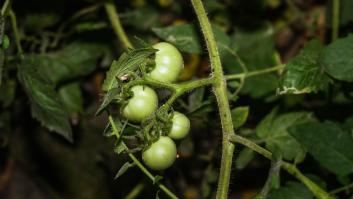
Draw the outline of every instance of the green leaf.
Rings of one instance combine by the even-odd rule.
[[[31,106],[31,110],[32,116],[41,122],[41,124],[50,130],[55,132],[61,135],[71,142],[73,141],[71,126],[70,126],[68,114],[66,112],[60,100],[58,95],[54,89],[54,85],[47,79],[47,75],[40,72],[35,66],[36,63],[28,62],[28,59],[25,59],[19,69],[18,75],[21,82],[29,98]]]
[[[352,59],[353,51],[353,34],[351,34],[344,38],[337,39],[336,41],[327,46],[320,56],[320,63],[324,68],[327,73],[336,79],[344,81],[353,82],[353,57]]]
[[[234,128],[236,129],[240,127],[245,124],[246,121],[248,117],[249,113],[249,107],[247,106],[241,106],[243,107],[238,107],[232,110],[231,109],[231,113],[233,121]]]
[[[114,178],[115,179],[117,179],[122,175],[130,168],[135,166],[135,164],[133,163],[126,162],[119,170]]]
[[[121,92],[121,88],[119,87],[117,88],[113,88],[108,91],[105,95],[103,101],[100,106],[96,113],[96,116],[100,114],[115,98],[117,94],[119,94]]]
[[[332,172],[338,175],[345,175],[349,174],[353,172],[353,138],[346,132],[345,132],[335,124],[330,122],[324,123],[310,122],[294,126],[288,130],[307,150],[315,159],[321,163],[321,165],[328,169]]]
[[[124,12],[124,16],[121,20],[123,24],[130,25],[139,30],[147,30],[154,26],[159,25],[160,23],[158,11],[155,7],[147,5],[137,9],[132,10],[134,11]]]
[[[159,37],[173,44],[180,50],[184,52],[190,53],[203,54],[204,45],[203,41],[197,27],[192,24],[183,24],[181,25],[175,25],[162,28],[152,28],[153,32]],[[226,52],[230,44],[230,40],[229,36],[216,26],[213,26],[212,28],[221,56]]]
[[[232,51],[236,52],[245,64],[247,67],[248,71],[252,71],[259,70],[274,66],[278,64],[276,59],[277,54],[275,48],[275,44],[273,36],[274,29],[269,25],[252,31],[246,31],[239,29],[231,36],[231,43],[230,47]],[[270,74],[265,74],[265,75],[250,77],[245,80],[244,86],[241,92],[243,94],[249,95],[254,98],[259,98],[269,94],[272,92],[274,94],[278,84],[276,75]],[[243,72],[240,64],[235,57],[231,54],[227,54],[222,60],[225,69],[230,73],[236,73]]]
[[[255,154],[253,150],[249,148],[246,148],[242,149],[237,157],[236,162],[235,160],[235,165],[237,169],[241,169],[245,168],[248,164],[255,156]]]
[[[275,109],[262,120],[256,129],[257,136],[264,139],[267,148],[275,154],[282,155],[284,159],[291,160],[295,159],[299,156],[302,157],[305,152],[304,148],[288,133],[288,128],[294,125],[314,120],[311,113],[305,112],[295,112],[278,115],[276,109]]]
[[[104,91],[108,91],[113,88],[117,86],[118,83],[117,78],[118,78],[130,71],[132,71],[138,68],[141,64],[146,63],[149,57],[150,56],[156,52],[156,50],[152,48],[143,48],[139,49],[134,49],[126,53],[123,53],[118,60],[119,61],[113,61],[113,62],[107,74],[103,84],[103,89]]]
[[[72,117],[74,117],[78,115],[78,114],[82,114],[84,112],[83,107],[83,98],[81,90],[79,84],[76,82],[61,86],[58,92],[61,100],[67,112]]]
[[[66,46],[62,49],[58,51],[40,55],[35,54],[27,56],[25,61],[28,62],[35,63],[35,66],[38,67],[41,72],[45,73],[50,80],[55,83],[66,80],[86,75],[93,71],[96,67],[97,58],[103,54],[104,50],[103,46],[99,44],[78,42],[74,42]]]
[[[280,94],[297,94],[315,92],[322,90],[327,87],[329,80],[328,76],[325,74],[324,70],[318,63],[319,55],[323,48],[323,46],[319,40],[312,40],[307,43],[297,56],[293,58],[287,63],[283,73],[280,79],[279,86],[277,92]]]
[[[308,188],[304,185],[300,183],[294,182],[288,182],[285,186],[281,187],[278,189],[271,191],[269,197],[268,195],[268,199],[313,199],[314,197]]]

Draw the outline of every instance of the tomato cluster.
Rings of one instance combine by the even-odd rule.
[[[156,170],[163,170],[171,166],[177,157],[177,150],[176,145],[173,139],[176,140],[184,138],[188,133],[190,129],[190,120],[183,114],[174,110],[171,117],[171,124],[169,130],[160,135],[158,139],[147,147],[145,149],[142,154],[142,161],[150,168]],[[155,66],[153,70],[147,73],[149,77],[157,81],[168,83],[173,83],[177,80],[184,66],[183,57],[176,47],[169,43],[161,42],[154,45],[153,48],[158,50],[155,55]],[[145,85],[139,85],[131,87],[132,96],[122,108],[121,112],[123,117],[133,122],[138,123],[145,121],[156,113],[158,106],[158,97],[155,91],[151,88]]]

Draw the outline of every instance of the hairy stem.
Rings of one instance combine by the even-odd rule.
[[[146,167],[144,167],[142,163],[137,159],[133,153],[132,154],[126,144],[122,141],[121,141],[124,148],[130,158],[139,169],[153,182],[157,181],[156,180],[156,178],[150,173]],[[173,194],[169,189],[162,184],[160,183],[158,183],[159,188],[171,198],[176,199],[179,198]],[[113,130],[114,135],[116,136],[119,141],[120,137],[120,136],[117,128],[111,115],[109,115],[109,121],[111,126]]]
[[[18,54],[21,59],[23,58],[23,52],[22,47],[20,41],[20,36],[17,25],[17,21],[16,16],[13,10],[11,8],[9,11],[9,15],[11,19],[12,27],[15,40],[17,48],[17,50]]]
[[[130,42],[123,28],[122,27],[116,8],[113,2],[111,1],[107,1],[104,6],[109,19],[111,23],[115,33],[117,36],[121,41],[125,48],[133,48],[133,46]]]
[[[269,73],[281,70],[285,67],[285,65],[281,65],[283,64],[276,66],[260,70],[257,70],[245,73],[233,74],[229,75],[225,75],[225,77],[228,81],[231,80],[245,78],[258,75]]]
[[[331,0],[333,1],[332,6],[332,41],[334,41],[338,38],[339,32],[339,21],[340,5],[340,0]]]
[[[218,105],[222,128],[222,151],[221,166],[218,183],[216,198],[220,199],[227,198],[231,171],[233,153],[234,151],[234,145],[229,141],[229,137],[234,134],[234,129],[229,105],[228,101],[226,84],[220,59],[217,47],[210,23],[207,17],[207,15],[201,0],[191,0],[193,6],[197,16],[202,31],[205,39],[207,48],[209,53],[210,61],[214,79],[213,86],[214,93],[216,97]]]
[[[308,178],[303,174],[300,171],[295,165],[287,162],[282,162],[282,168],[292,175],[300,181],[307,186],[307,187],[317,198],[322,199],[333,199],[333,197],[319,186]],[[253,142],[252,141],[237,135],[234,135],[230,137],[230,141],[237,143],[239,143],[251,149],[269,159],[272,160],[272,153],[269,151]]]

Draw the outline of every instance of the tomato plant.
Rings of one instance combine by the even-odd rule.
[[[145,164],[150,168],[156,170],[162,170],[166,169],[171,166],[174,162],[177,156],[177,151],[176,146],[172,139],[169,139],[171,138],[165,136],[161,136],[158,140],[151,144],[151,146],[145,150],[142,154],[142,158]]]
[[[127,1],[105,0],[47,1],[43,0],[23,1],[3,0],[0,4],[0,199],[52,198],[63,199],[178,198],[305,199],[353,199],[353,66],[352,62],[353,46],[353,0],[325,0],[317,1],[281,0],[251,1],[207,0],[175,1],[171,0],[137,0]]]
[[[176,47],[175,48],[172,44],[165,42],[161,42],[152,46],[153,48],[159,50],[156,52],[155,59],[155,68],[149,73],[150,77],[156,80],[163,82],[174,82],[178,79],[179,75],[183,68],[183,59],[181,54]]]
[[[185,137],[189,133],[190,127],[190,120],[183,114],[179,112],[175,111],[173,115],[172,122],[172,126],[169,132],[168,131],[168,136],[174,139],[180,139]]]
[[[156,111],[158,104],[158,99],[157,95],[154,90],[147,86],[139,85],[138,85],[131,88],[132,93],[133,93],[132,97],[128,100],[126,105],[122,107],[122,115],[129,120],[133,121],[134,122],[140,122],[146,119],[150,116]]]

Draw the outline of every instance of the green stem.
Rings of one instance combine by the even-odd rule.
[[[156,178],[150,173],[146,167],[144,167],[142,163],[137,159],[133,153],[129,152],[130,151],[126,144],[123,142],[122,144],[125,149],[125,150],[130,158],[134,163],[134,164],[138,166],[141,171],[153,182],[157,181],[156,180]],[[173,194],[169,189],[162,184],[158,183],[159,188],[166,193],[169,197],[173,199],[177,199],[178,197]],[[120,137],[119,133],[113,119],[111,115],[109,115],[109,121],[114,133],[114,136],[115,134],[118,140]]]
[[[233,74],[229,75],[225,75],[225,77],[228,81],[231,80],[245,78],[258,75],[274,72],[280,70],[284,68],[286,66],[283,64],[280,65],[268,68],[262,70],[258,70],[245,73]]]
[[[206,42],[207,49],[208,49],[211,66],[213,72],[213,76],[214,80],[213,87],[214,93],[216,97],[218,105],[222,128],[222,152],[221,165],[218,183],[216,198],[220,199],[227,198],[228,194],[229,184],[232,164],[232,160],[234,149],[234,144],[229,141],[229,137],[234,134],[234,130],[227,94],[226,82],[224,77],[221,63],[217,47],[210,23],[207,17],[207,15],[201,0],[191,0]]]
[[[1,15],[4,16],[5,16],[6,12],[8,9],[10,4],[10,0],[5,0],[5,1],[2,7],[1,11]]]
[[[331,0],[333,1],[332,12],[332,41],[334,41],[338,38],[339,32],[339,20],[340,4],[340,0]]]
[[[125,48],[133,48],[133,46],[130,42],[123,28],[122,27],[116,8],[113,2],[111,1],[107,1],[105,4],[105,8],[106,12],[114,30],[114,31],[118,38],[120,38],[121,41]]]
[[[308,188],[317,198],[322,199],[333,199],[333,197],[328,193],[300,172],[300,170],[293,164],[286,162],[282,161],[282,168],[295,177],[304,184],[308,187]],[[258,145],[250,140],[247,139],[237,135],[234,135],[230,137],[230,141],[234,142],[235,143],[239,143],[251,149],[269,159],[272,160],[272,153],[269,151]]]
[[[283,162],[282,167],[283,168],[289,173],[295,177],[300,181],[307,186],[307,187],[317,198],[322,199],[333,199],[333,197],[319,186],[303,174],[300,171],[294,164]]]
[[[331,191],[330,190],[330,194],[336,194],[342,191],[349,190],[347,189],[353,188],[353,183],[352,183],[350,184],[349,184],[345,186],[335,189]]]
[[[11,19],[12,27],[15,40],[17,48],[18,54],[21,59],[23,58],[23,52],[22,47],[20,41],[20,37],[17,25],[17,21],[16,16],[13,10],[11,8],[9,11],[9,15]]]
[[[141,182],[137,184],[128,194],[125,198],[126,199],[134,199],[138,197],[138,196],[143,190],[145,186],[144,182]]]

